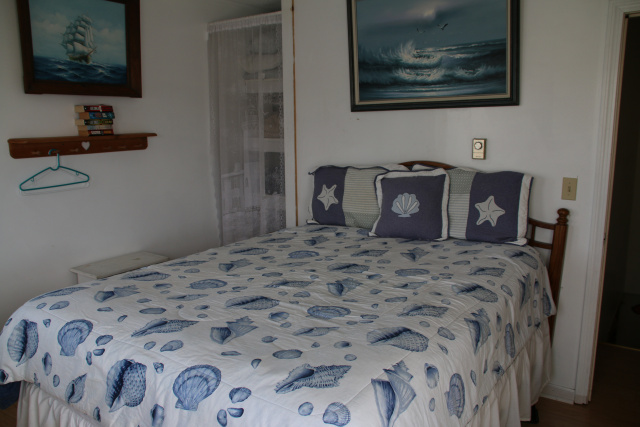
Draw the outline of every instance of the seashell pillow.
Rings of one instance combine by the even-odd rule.
[[[449,200],[449,235],[454,238],[495,243],[509,243],[519,245],[527,244],[526,234],[527,228],[528,206],[532,177],[523,173],[506,171],[490,173],[485,173],[462,168],[455,168],[447,171],[451,180]]]
[[[314,176],[314,189],[310,207],[312,218],[307,223],[327,225],[338,225],[363,228],[370,230],[380,214],[376,197],[374,181],[377,175],[386,173],[390,170],[408,170],[403,165],[385,165],[360,168],[351,166],[342,167],[336,166],[323,166],[310,173]]]
[[[376,177],[376,190],[377,198],[380,209],[380,215],[373,227],[370,234],[382,237],[392,237],[423,240],[445,240],[448,236],[448,216],[447,212],[449,195],[449,177],[444,169],[436,169],[428,171],[406,172],[390,172]]]

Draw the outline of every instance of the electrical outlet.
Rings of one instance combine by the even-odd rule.
[[[577,186],[577,178],[563,177],[562,196],[562,200],[576,200]]]

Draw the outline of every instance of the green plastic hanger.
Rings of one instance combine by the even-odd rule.
[[[89,182],[90,178],[88,175],[76,170],[60,165],[60,157],[58,149],[51,149],[48,154],[51,155],[55,151],[57,158],[57,165],[54,167],[49,167],[39,172],[22,182],[19,186],[21,191],[26,192],[56,188],[61,187],[65,187]],[[61,171],[79,178],[81,179],[65,183],[45,186],[34,186],[37,180],[45,176],[58,171]],[[28,183],[33,183],[33,186],[29,187],[24,185]]]

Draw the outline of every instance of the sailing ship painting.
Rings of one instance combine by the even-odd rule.
[[[383,0],[353,0],[349,2],[351,19],[352,110],[453,107],[458,106],[505,105],[517,103],[513,86],[513,43],[511,28],[515,25],[513,9],[519,0],[399,0],[392,5]]]
[[[83,62],[87,64],[91,64],[91,55],[96,51],[96,47],[93,35],[92,22],[91,18],[85,15],[80,15],[73,22],[68,25],[62,36],[61,46],[65,49],[67,55],[70,60],[78,62]]]
[[[124,4],[105,0],[62,0],[54,2],[47,0],[29,0],[33,46],[33,56],[34,76],[35,80],[96,84],[121,85],[127,84],[125,13]]]

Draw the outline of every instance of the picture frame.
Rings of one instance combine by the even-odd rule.
[[[22,57],[24,92],[28,94],[51,94],[142,97],[140,31],[140,0],[58,0],[54,2],[47,0],[17,0],[17,5]]]
[[[381,0],[347,0],[349,39],[351,111],[476,107],[519,105],[519,46],[520,0],[472,0],[443,2],[438,0],[400,0],[392,2]]]

